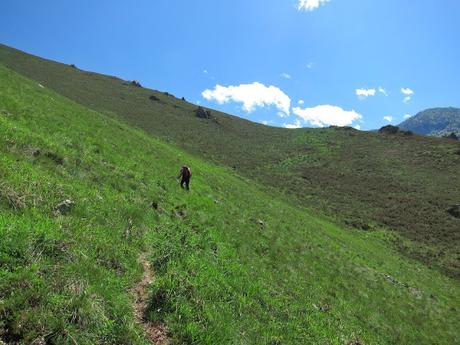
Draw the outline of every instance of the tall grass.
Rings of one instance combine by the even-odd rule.
[[[166,322],[173,344],[346,344],[355,341],[365,344],[458,344],[460,290],[456,282],[396,253],[389,243],[394,237],[383,230],[364,232],[344,230],[307,209],[293,206],[286,196],[238,175],[230,169],[203,161],[109,117],[82,107],[0,66],[0,204],[0,339],[10,343],[89,344],[147,344],[142,332],[132,316],[132,287],[142,276],[137,259],[140,252],[148,252],[155,272],[148,318]],[[185,161],[194,171],[190,192],[182,191],[175,180],[178,169]],[[74,200],[75,206],[62,216],[52,211],[64,199]]]
[[[413,243],[409,247],[396,240],[395,245],[403,255],[414,258],[453,277],[460,278],[460,221],[446,213],[450,205],[459,203],[460,167],[459,142],[419,136],[389,135],[359,131],[349,128],[298,129],[292,130],[265,126],[212,110],[212,120],[198,118],[195,113],[197,106],[166,93],[135,86],[130,82],[118,78],[80,70],[71,66],[43,59],[0,45],[0,61],[10,68],[87,107],[124,121],[143,130],[153,136],[174,144],[187,152],[203,159],[227,166],[241,174],[289,195],[290,201],[334,217],[336,222],[356,229],[378,229],[383,227],[396,231]]]

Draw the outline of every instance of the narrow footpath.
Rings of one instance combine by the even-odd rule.
[[[168,345],[169,341],[166,328],[162,323],[156,322],[152,322],[146,319],[145,315],[148,304],[148,297],[149,299],[148,289],[153,280],[153,273],[145,253],[142,253],[139,257],[139,261],[142,265],[144,271],[142,280],[137,284],[134,290],[135,300],[133,307],[134,314],[137,321],[142,327],[144,329],[146,337],[153,345]]]

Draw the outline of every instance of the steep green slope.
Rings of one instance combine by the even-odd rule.
[[[460,136],[460,109],[450,107],[448,108],[434,108],[425,110],[406,120],[399,125],[399,127],[405,130],[409,130],[420,134],[436,136],[445,136],[454,133],[458,136]]]
[[[198,118],[195,114],[196,106],[166,94],[139,87],[117,78],[79,70],[70,66],[38,58],[0,45],[0,60],[14,70],[79,103],[123,120],[142,129],[153,136],[173,143],[190,153],[232,168],[244,175],[287,194],[292,202],[307,206],[334,218],[342,224],[366,230],[383,227],[397,231],[412,241],[411,245],[399,240],[394,242],[404,254],[414,257],[455,277],[460,278],[460,220],[450,215],[447,211],[451,205],[460,203],[460,144],[447,140],[415,136],[390,136],[339,128],[291,130],[260,125],[212,110],[213,120]]]
[[[0,204],[0,339],[8,343],[87,344],[146,344],[141,329],[134,321],[131,313],[132,287],[142,274],[137,259],[141,251],[148,251],[156,272],[148,318],[165,322],[170,331],[171,341],[176,344],[303,344],[312,343],[345,344],[353,341],[366,344],[458,343],[460,292],[458,283],[395,253],[388,244],[389,235],[383,231],[368,232],[345,231],[305,209],[295,207],[273,193],[235,174],[228,169],[204,162],[108,117],[82,107],[0,66]],[[174,179],[177,169],[185,161],[195,169],[191,193],[181,190]],[[63,215],[52,211],[64,199],[72,199],[76,205]]]

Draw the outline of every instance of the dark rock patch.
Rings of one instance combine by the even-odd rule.
[[[66,199],[55,206],[54,210],[53,208],[53,213],[55,216],[64,215],[68,214],[74,208],[75,204],[75,202],[74,201],[70,199]]]
[[[413,136],[414,134],[412,131],[408,130],[409,131],[402,130],[397,126],[389,125],[381,127],[378,131],[378,133],[382,134],[391,135],[401,134],[405,136]]]
[[[31,156],[36,157],[40,156],[41,154],[42,153],[40,149],[35,147],[30,147],[27,151]]]
[[[386,125],[388,126],[381,127],[378,131],[378,133],[384,134],[388,134],[393,135],[398,133],[399,131],[399,127],[391,125]]]
[[[212,116],[211,111],[202,107],[198,107],[195,112],[196,116],[199,118],[208,119],[212,119]]]
[[[58,165],[63,165],[64,163],[64,158],[55,153],[51,152],[46,152],[45,155],[48,158]],[[38,152],[38,156],[40,153],[41,152]]]
[[[150,205],[151,208],[156,211],[160,213],[165,212],[165,211],[161,205],[156,201],[152,201],[152,203]]]
[[[173,215],[174,217],[182,219],[187,217],[188,213],[187,214],[186,206],[184,205],[178,205],[180,206],[176,206],[173,211]]]
[[[458,204],[454,205],[452,205],[447,211],[450,215],[456,218],[460,219],[460,205]]]
[[[457,141],[459,140],[458,136],[454,133],[450,133],[452,134],[445,136],[445,138]]]
[[[256,222],[258,225],[263,227],[264,225],[265,227],[265,222],[263,220],[259,219],[257,219]]]
[[[343,126],[331,125],[327,128],[339,130],[352,131],[357,131],[357,129],[350,126]]]
[[[133,80],[132,82],[131,80],[131,85],[135,86],[136,87],[142,87],[142,86],[139,81]]]
[[[160,100],[157,96],[153,95],[152,94],[149,98],[150,101],[155,102],[160,102]]]
[[[184,209],[180,209],[175,211],[175,216],[178,218],[183,218],[187,217],[187,211]]]

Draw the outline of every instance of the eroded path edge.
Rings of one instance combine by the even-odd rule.
[[[143,276],[141,281],[136,285],[134,289],[135,301],[133,305],[134,316],[137,322],[141,325],[144,330],[146,338],[153,344],[158,345],[165,345],[169,344],[169,341],[167,329],[165,325],[159,322],[155,322],[149,321],[146,317],[146,311],[149,303],[149,286],[153,281],[154,275],[147,257],[147,253],[141,253],[138,259],[143,268]]]

